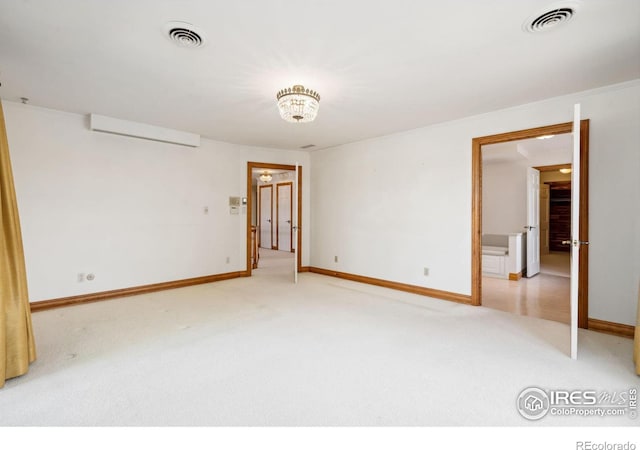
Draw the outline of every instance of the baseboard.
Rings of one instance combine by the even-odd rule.
[[[300,273],[306,272],[310,272],[310,267],[308,266],[303,266],[299,268],[298,271]]]
[[[523,271],[516,273],[509,273],[509,280],[513,281],[517,281],[521,279],[522,277]]]
[[[310,272],[349,280],[378,286],[402,291],[426,296],[465,304],[471,304],[471,296],[413,285],[401,283],[380,279],[358,275],[330,270],[314,267],[309,267]]]
[[[589,318],[588,321],[588,328],[589,330],[601,332],[627,338],[633,338],[635,331],[635,327],[630,325],[623,324],[605,321],[602,320]]]
[[[247,272],[243,271],[233,272],[172,281],[113,290],[54,299],[34,302],[30,304],[31,311],[36,312],[50,309],[111,299],[121,297],[143,294],[164,290],[172,289],[225,280],[246,276]]]

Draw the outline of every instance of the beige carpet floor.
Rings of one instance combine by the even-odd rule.
[[[0,392],[0,424],[7,426],[472,426],[637,426],[639,421],[623,417],[548,416],[539,421],[524,420],[515,409],[517,396],[526,387],[621,391],[640,384],[631,363],[632,340],[581,330],[579,360],[571,360],[568,356],[568,327],[561,323],[444,301],[308,273],[301,273],[299,283],[294,286],[287,258],[270,264],[265,257],[263,266],[251,277],[35,313],[33,319],[39,356],[28,374],[9,381]]]

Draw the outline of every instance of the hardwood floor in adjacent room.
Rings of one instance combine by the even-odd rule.
[[[518,281],[513,281],[487,277],[482,278],[482,305],[491,308],[507,312],[550,320],[568,324],[570,320],[570,278],[541,273],[531,278],[523,278]]]
[[[486,277],[482,278],[482,306],[513,313],[570,324],[570,254],[563,252],[552,252],[541,256],[540,273],[532,278],[523,278],[517,281]]]
[[[541,255],[540,260],[541,265],[540,268],[541,273],[566,277],[570,277],[570,252],[549,252],[551,253]]]

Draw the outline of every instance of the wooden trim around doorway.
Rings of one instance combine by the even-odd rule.
[[[251,276],[252,271],[251,264],[251,225],[253,202],[251,194],[252,190],[252,170],[255,168],[295,171],[296,165],[255,162],[248,161],[247,164],[247,192],[246,237],[247,241],[246,254],[246,276]],[[298,249],[296,263],[299,272],[302,266],[302,236],[303,232],[302,211],[303,206],[302,202],[303,172],[303,167],[298,165],[297,196],[298,207],[297,212],[297,221],[298,227],[297,240],[296,244]]]
[[[551,172],[558,171],[561,169],[570,169],[572,165],[573,164],[556,164],[558,165],[537,166],[532,168],[539,170],[541,172]]]
[[[482,223],[482,146],[486,145],[538,137],[543,135],[572,133],[573,122],[564,123],[475,138],[472,139],[472,267],[471,305],[481,306],[482,278],[481,260],[482,256],[481,245]],[[588,202],[589,194],[588,190],[589,146],[589,119],[581,120],[580,134],[581,138],[580,147],[581,160],[580,167],[580,211],[579,240],[588,241]],[[580,277],[578,289],[578,327],[583,328],[589,328],[588,313],[588,246],[583,246],[580,252],[579,269]]]

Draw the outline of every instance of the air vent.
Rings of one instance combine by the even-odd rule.
[[[552,29],[571,20],[577,12],[578,6],[578,2],[562,2],[564,3],[555,4],[547,8],[544,12],[536,14],[526,21],[523,25],[524,30],[531,33],[536,33]]]
[[[205,42],[204,34],[196,27],[190,23],[173,21],[175,22],[170,22],[165,25],[165,31],[169,39],[181,47],[190,48],[198,48],[204,46]]]
[[[306,149],[310,148],[315,147],[315,144],[309,144],[299,147],[302,149]]]

